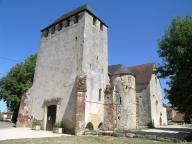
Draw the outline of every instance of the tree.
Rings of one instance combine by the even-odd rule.
[[[158,53],[160,57],[161,59],[162,57],[162,64],[158,67],[157,71],[159,75],[159,76],[163,78],[167,77],[171,80],[168,82],[168,86],[171,88],[166,90],[167,96],[169,100],[173,107],[177,108],[179,111],[184,113],[191,117],[192,113],[192,16],[188,16],[184,18],[176,17],[178,18],[173,18],[171,24],[161,39],[159,43],[159,48]]]
[[[0,99],[3,99],[6,103],[9,110],[13,111],[13,115],[12,120],[15,124],[16,122],[21,96],[24,92],[28,90],[32,85],[34,74],[36,62],[36,54],[34,54],[27,58],[23,63],[17,64],[8,72],[6,76],[0,79]]]

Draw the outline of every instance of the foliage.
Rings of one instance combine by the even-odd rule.
[[[63,127],[61,123],[60,122],[56,122],[53,127],[56,128],[62,128]]]
[[[159,48],[158,53],[163,62],[158,68],[157,71],[159,75],[159,76],[163,78],[167,77],[171,80],[168,83],[170,89],[165,90],[168,98],[173,107],[182,112],[190,116],[192,113],[192,87],[191,89],[192,83],[192,17],[190,16],[186,16],[188,17],[182,18],[178,17],[173,19],[171,24],[160,41],[159,44]]]
[[[42,122],[43,121],[39,120],[33,119],[32,124],[32,128],[34,128],[34,127],[39,125],[40,127]]]
[[[86,129],[93,130],[94,130],[93,124],[91,122],[87,123],[86,128]]]
[[[17,116],[19,108],[20,100],[22,94],[32,86],[33,79],[34,75],[36,60],[36,54],[34,55],[32,55],[29,57],[22,63],[17,64],[13,67],[10,70],[5,77],[1,78],[0,81],[0,99],[3,99],[6,103],[9,110],[13,111],[13,115],[12,120],[15,124],[16,122]]]
[[[118,134],[120,133],[113,132],[111,136],[116,137],[120,137],[122,136]]]

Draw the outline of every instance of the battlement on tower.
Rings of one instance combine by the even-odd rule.
[[[79,23],[84,17],[85,13],[87,13],[92,16],[93,25],[96,27],[100,28],[101,31],[103,31],[104,27],[109,27],[99,18],[98,18],[91,8],[90,9],[89,5],[86,4],[82,6],[78,8],[77,8],[74,10],[67,13],[60,17],[51,24],[46,27],[45,28],[41,30],[42,34],[42,37],[48,37],[48,36],[53,34],[60,30],[65,29],[71,27],[71,26]]]

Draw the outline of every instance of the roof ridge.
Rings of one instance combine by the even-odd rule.
[[[128,68],[137,67],[139,67],[147,65],[155,65],[155,62],[151,62],[149,63],[141,64],[130,66],[128,66]]]

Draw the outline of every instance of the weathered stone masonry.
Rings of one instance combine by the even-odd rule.
[[[155,126],[159,126],[159,123],[166,124],[166,113],[162,107],[161,96],[161,89],[159,81],[155,80],[156,76],[152,72],[155,64],[149,64],[132,67],[128,67],[121,65],[113,65],[108,67],[108,26],[99,18],[95,14],[87,4],[64,15],[43,29],[37,60],[34,77],[33,86],[22,96],[18,118],[17,127],[30,127],[33,119],[42,120],[42,129],[51,130],[55,122],[61,122],[64,128],[64,133],[77,134],[82,134],[88,124],[92,125],[94,129],[113,130],[117,129],[122,130],[132,129],[143,126],[147,126],[150,122]]]
[[[116,106],[114,102],[113,92],[113,88],[112,86],[108,84],[106,87],[105,91],[104,102],[104,113],[103,128],[105,130],[113,130],[117,127],[116,116]]]
[[[108,101],[111,103],[110,108],[109,106],[105,108],[105,112],[104,115],[109,115],[108,113],[110,112],[113,117],[113,129],[119,129],[121,130],[132,129],[136,128],[136,101],[135,82],[135,78],[133,74],[126,69],[123,65],[118,65],[120,66],[111,66],[109,67],[110,77],[110,84],[113,89],[113,92],[111,92],[111,95],[104,96],[109,98],[105,100]],[[104,119],[104,124],[107,124],[105,121]],[[107,125],[105,125],[106,130],[107,129]],[[108,124],[108,126],[109,128],[110,124]],[[111,108],[111,112],[110,110]]]
[[[76,124],[75,133],[78,134],[83,134],[83,132],[85,125],[85,100],[86,96],[87,88],[86,76],[77,76],[77,89],[76,104]]]
[[[28,112],[29,107],[28,98],[28,94],[26,91],[21,97],[20,106],[17,119],[17,127],[31,127],[32,118],[33,118]]]

